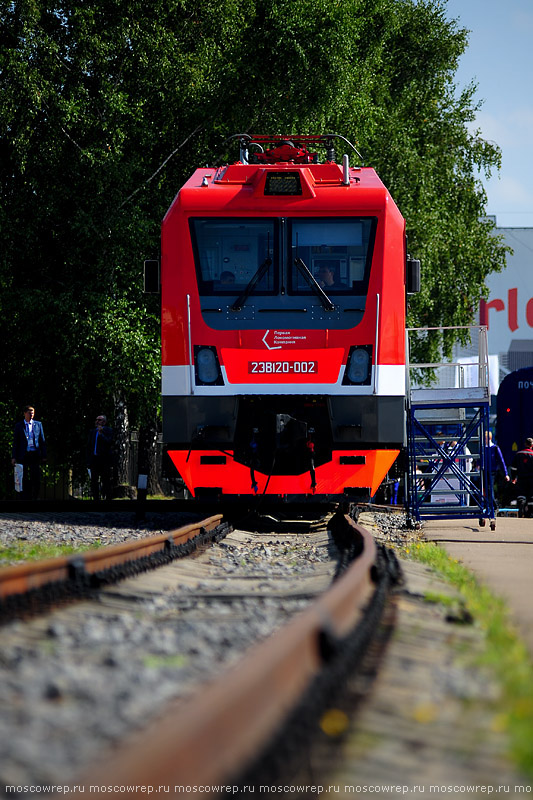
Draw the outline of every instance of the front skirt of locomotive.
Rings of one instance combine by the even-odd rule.
[[[404,398],[395,396],[347,396],[242,395],[213,397],[197,396],[167,396],[163,398],[164,438],[169,456],[192,496],[197,498],[266,495],[282,498],[337,499],[366,500],[375,493],[397,457],[404,442]]]

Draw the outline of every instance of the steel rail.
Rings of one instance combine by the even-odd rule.
[[[181,527],[173,531],[128,542],[104,547],[97,550],[80,552],[67,557],[61,556],[0,569],[0,604],[7,599],[53,584],[67,583],[73,580],[80,572],[91,575],[159,553],[164,553],[172,546],[180,546],[205,532],[210,532],[220,525],[223,515],[217,514],[204,520]]]
[[[262,752],[322,669],[326,659],[321,643],[326,635],[329,641],[341,640],[363,620],[366,607],[374,591],[373,574],[378,550],[370,534],[346,515],[355,537],[363,536],[363,552],[337,581],[307,609],[270,637],[250,649],[236,665],[185,701],[173,701],[163,715],[130,740],[123,743],[100,763],[94,765],[74,784],[90,787],[91,796],[98,797],[108,793],[111,786],[171,786],[194,787],[225,784],[241,774]]]

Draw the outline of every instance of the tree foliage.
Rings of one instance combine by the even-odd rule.
[[[474,85],[459,93],[453,81],[458,59],[467,45],[467,33],[447,17],[445,2],[438,0],[179,0],[107,0],[57,4],[42,0],[0,0],[0,224],[3,244],[0,265],[0,323],[5,346],[2,391],[6,441],[18,407],[29,400],[36,405],[61,460],[66,461],[81,448],[95,409],[112,414],[116,397],[125,397],[133,424],[139,425],[158,408],[159,360],[157,301],[142,294],[141,261],[158,253],[159,223],[179,186],[196,166],[224,156],[223,140],[235,132],[338,132],[355,141],[390,189],[406,220],[411,252],[423,260],[423,289],[410,309],[410,324],[469,324],[489,273],[504,266],[505,249],[483,217],[486,199],[477,174],[499,168],[500,150],[469,129],[476,110]]]

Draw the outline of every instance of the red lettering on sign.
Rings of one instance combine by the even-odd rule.
[[[526,317],[527,323],[531,329],[532,327],[533,329],[533,297],[532,297],[527,301],[526,312]]]
[[[513,288],[508,290],[508,322],[510,330],[514,332],[514,331],[518,329],[517,300],[517,296],[518,292],[517,288]]]
[[[480,324],[485,325],[490,329],[489,320],[489,311],[492,307],[497,311],[503,311],[505,307],[504,302],[500,299],[496,299],[489,302],[489,304],[483,297],[480,301]]]
[[[519,328],[518,309],[518,288],[510,288],[508,292],[507,319],[509,329],[512,333]],[[490,318],[489,311],[492,309],[498,312],[505,310],[505,305],[504,301],[498,298],[492,300],[488,302],[482,298],[480,301],[479,315],[480,325],[484,325],[490,328]],[[528,326],[533,328],[533,296],[527,302],[525,309],[525,320]],[[520,314],[522,319],[522,310]]]

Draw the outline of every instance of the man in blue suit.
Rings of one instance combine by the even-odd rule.
[[[26,500],[36,500],[39,494],[41,471],[41,465],[46,458],[46,445],[42,423],[34,419],[35,409],[31,406],[25,406],[23,410],[24,419],[15,425],[12,455],[12,464],[23,464],[22,498]]]

